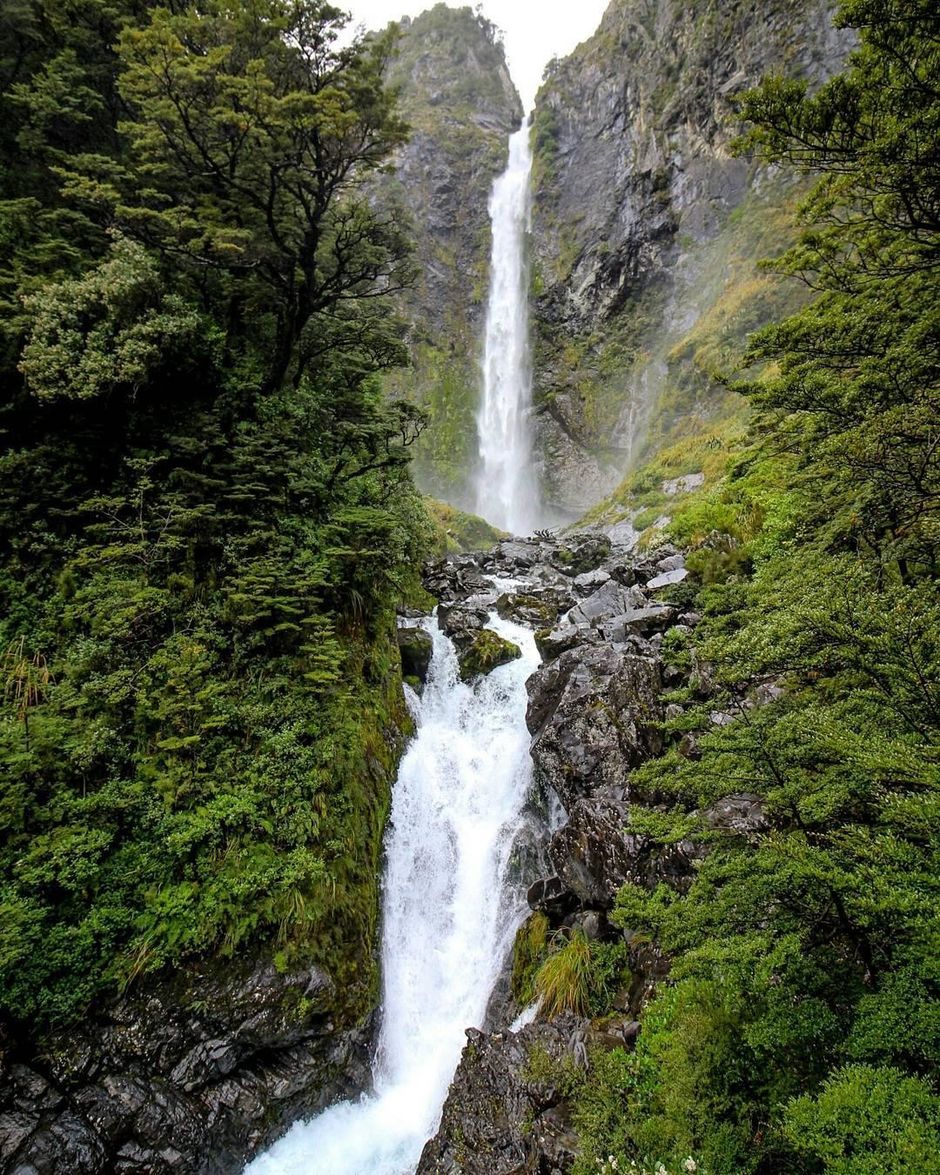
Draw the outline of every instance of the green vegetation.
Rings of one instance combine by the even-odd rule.
[[[433,552],[439,557],[452,553],[479,551],[490,548],[507,535],[494,527],[478,516],[460,510],[449,504],[425,498],[427,510],[435,529]]]
[[[587,1015],[590,1005],[591,983],[591,950],[589,942],[581,930],[575,930],[564,944],[551,952],[541,965],[535,975],[534,986],[541,1014],[551,1017],[570,1012],[582,1017]]]
[[[669,642],[677,663],[706,667],[719,692],[703,702],[693,683],[670,698],[684,708],[667,729],[695,737],[699,753],[691,759],[673,749],[630,778],[635,819],[664,844],[694,827],[709,850],[687,891],[624,887],[613,918],[622,928],[656,941],[672,960],[671,977],[645,1009],[637,1049],[600,1055],[573,1095],[583,1149],[579,1171],[595,1171],[613,1156],[622,1170],[696,1170],[705,1175],[790,1172],[889,1175],[940,1170],[940,879],[940,607],[937,595],[940,482],[938,450],[940,183],[936,147],[940,125],[940,27],[934,7],[919,0],[844,0],[838,18],[861,29],[861,43],[844,73],[810,97],[802,84],[772,78],[744,100],[743,113],[753,126],[740,148],[818,175],[801,208],[800,236],[771,269],[806,281],[814,300],[752,337],[737,388],[751,405],[751,439],[729,458],[707,464],[695,441],[677,442],[623,489],[619,504],[659,510],[662,474],[686,471],[684,460],[709,474],[704,491],[673,500],[671,535],[690,548],[704,620],[693,638]],[[699,813],[732,791],[759,796],[770,827],[752,841],[711,829]],[[782,696],[764,706],[747,703],[755,682],[781,684]],[[737,716],[723,727],[709,721],[715,709]]]
[[[0,761],[0,1018],[15,1033],[70,1020],[104,997],[169,964],[256,947],[325,962],[337,979],[341,1015],[360,1014],[373,1000],[378,861],[391,777],[407,724],[394,634],[394,609],[429,541],[430,528],[406,464],[422,421],[415,409],[383,401],[379,375],[405,356],[389,298],[409,277],[408,248],[393,220],[372,209],[363,187],[406,131],[382,82],[389,44],[381,38],[335,50],[341,15],[327,5],[266,0],[163,8],[127,0],[8,5],[1,52],[0,219],[3,391],[0,406]]]
[[[489,673],[492,669],[510,662],[521,657],[521,651],[518,646],[489,629],[484,628],[475,635],[469,647],[461,652],[459,659],[461,679],[469,681],[476,677]]]
[[[548,949],[550,925],[545,913],[534,912],[517,931],[514,943],[511,982],[511,990],[513,998],[519,1006],[525,1008],[535,1000],[535,977]]]

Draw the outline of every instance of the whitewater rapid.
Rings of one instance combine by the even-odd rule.
[[[334,1106],[313,1120],[295,1125],[271,1150],[248,1166],[249,1175],[413,1175],[426,1140],[436,1132],[446,1094],[465,1041],[464,1029],[481,1025],[488,1000],[526,909],[522,888],[511,883],[513,846],[525,823],[525,807],[531,784],[525,681],[540,663],[531,631],[492,615],[489,626],[521,647],[523,656],[471,685],[460,682],[455,648],[431,618],[425,622],[434,644],[429,680],[422,697],[413,701],[417,732],[400,765],[386,839],[386,867],[383,891],[383,999],[372,1095]]]
[[[492,233],[490,286],[487,309],[483,366],[483,396],[477,419],[479,460],[476,487],[476,512],[494,525],[515,534],[531,534],[540,523],[539,491],[534,469],[531,413],[532,375],[529,337],[527,239],[531,218],[530,182],[532,161],[529,120],[510,138],[508,168],[494,183],[489,206]]]

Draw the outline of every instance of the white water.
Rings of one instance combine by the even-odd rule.
[[[510,138],[508,168],[494,183],[489,206],[492,231],[491,274],[485,333],[483,401],[477,417],[480,462],[477,480],[476,512],[494,525],[516,534],[529,534],[538,526],[540,517],[539,495],[532,459],[531,404],[531,368],[528,311],[528,273],[526,261],[526,235],[530,226],[530,177],[532,160],[528,121]]]
[[[513,843],[524,821],[523,812],[531,780],[525,682],[539,662],[531,631],[493,616],[491,626],[523,648],[523,658],[496,670],[472,687],[458,681],[456,656],[450,641],[429,621],[435,648],[425,696],[416,702],[417,734],[402,761],[393,796],[384,887],[382,1024],[374,1069],[375,1094],[331,1108],[310,1122],[297,1124],[279,1143],[247,1168],[251,1175],[412,1175],[426,1140],[436,1132],[447,1091],[465,1041],[464,1028],[481,1024],[490,994],[524,912],[525,901],[508,880]]]

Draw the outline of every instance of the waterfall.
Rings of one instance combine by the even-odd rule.
[[[532,461],[531,410],[531,368],[528,311],[528,271],[526,261],[526,235],[530,225],[530,177],[532,160],[528,119],[509,139],[509,160],[506,170],[494,183],[489,204],[492,232],[490,291],[487,308],[483,370],[483,400],[478,414],[479,462],[476,491],[476,512],[494,525],[517,534],[529,534],[540,522],[539,494]]]
[[[309,1122],[299,1124],[247,1170],[258,1175],[412,1175],[426,1140],[436,1131],[447,1090],[463,1049],[465,1027],[480,1026],[491,992],[525,910],[524,897],[510,881],[513,845],[525,822],[524,810],[531,780],[525,682],[540,662],[531,631],[492,615],[490,626],[519,645],[524,655],[471,686],[460,681],[455,649],[433,621],[426,621],[434,643],[430,675],[423,697],[413,702],[418,731],[400,765],[386,840],[386,867],[383,897],[383,998],[381,1027],[374,1069],[374,1094],[335,1106]]]

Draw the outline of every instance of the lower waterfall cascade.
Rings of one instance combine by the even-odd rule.
[[[465,1042],[465,1028],[481,1025],[491,993],[527,908],[521,886],[513,884],[512,851],[527,821],[526,807],[532,784],[525,683],[540,662],[531,630],[492,614],[488,626],[520,647],[523,656],[471,684],[460,681],[456,649],[431,618],[423,622],[434,640],[431,667],[424,695],[411,701],[418,731],[400,764],[386,839],[382,950],[383,996],[372,1093],[332,1107],[310,1121],[295,1124],[288,1134],[245,1170],[256,1175],[412,1175],[426,1141],[435,1133],[448,1088]]]

